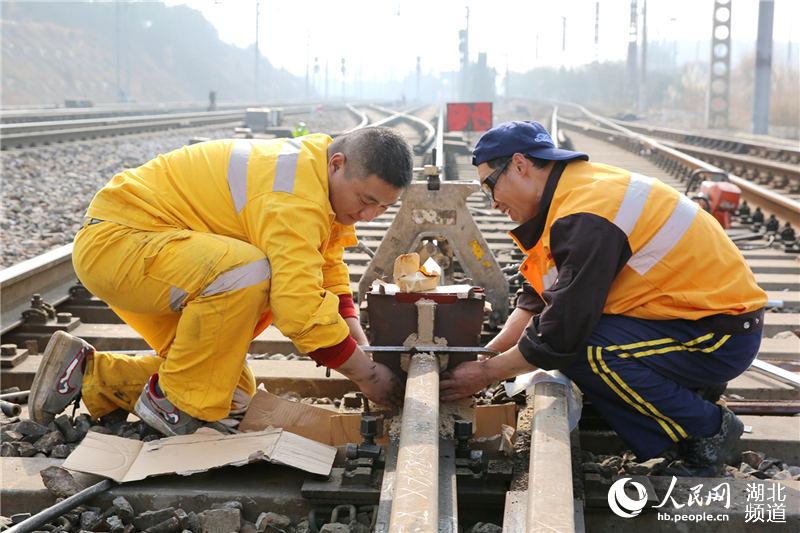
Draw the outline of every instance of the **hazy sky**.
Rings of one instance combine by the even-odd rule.
[[[543,65],[570,66],[591,62],[594,58],[624,60],[627,52],[630,0],[600,0],[599,47],[594,47],[594,24],[595,0],[560,0],[551,3],[540,0],[338,0],[305,0],[301,2],[260,0],[259,47],[271,63],[298,75],[304,75],[308,65],[318,56],[321,76],[328,60],[331,77],[338,77],[342,57],[346,58],[348,76],[360,70],[364,79],[401,77],[415,69],[416,57],[421,57],[422,72],[457,70],[459,65],[458,30],[465,27],[469,7],[470,53],[474,61],[479,51],[487,52],[489,64],[502,72],[507,66],[512,70],[520,71]],[[713,0],[647,0],[648,41],[696,40],[711,33]],[[166,0],[167,5],[186,4],[200,11],[217,29],[222,40],[245,48],[255,41],[256,0]],[[798,57],[800,0],[775,0],[774,40],[780,42],[793,41],[795,49],[794,58]],[[732,39],[756,42],[758,0],[732,0]],[[562,51],[562,17],[566,17],[566,51]],[[710,45],[698,52],[704,60],[709,54]]]

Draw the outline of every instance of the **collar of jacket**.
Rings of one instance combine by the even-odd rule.
[[[557,161],[553,167],[549,175],[540,200],[537,215],[521,224],[509,232],[518,244],[525,250],[533,248],[540,238],[543,233],[549,210],[554,194],[560,178],[568,162],[562,161]]]

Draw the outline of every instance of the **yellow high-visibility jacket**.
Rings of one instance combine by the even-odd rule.
[[[176,228],[223,235],[250,243],[262,250],[270,263],[271,279],[269,305],[275,326],[305,353],[338,344],[349,335],[348,326],[338,313],[340,294],[351,294],[348,269],[343,260],[343,249],[356,243],[354,227],[337,224],[329,198],[327,151],[332,139],[323,133],[296,139],[252,140],[215,140],[191,145],[160,156],[137,168],[122,171],[95,195],[86,216],[148,231],[166,231]]]
[[[583,161],[556,164],[546,183],[537,215],[509,233],[527,257],[519,269],[530,285],[523,291],[517,305],[535,313],[535,335],[526,334],[523,354],[534,364],[550,368],[566,366],[589,336],[602,314],[621,315],[650,320],[700,320],[714,318],[714,325],[725,327],[739,315],[746,323],[750,314],[766,306],[767,298],[739,251],[714,218],[685,196],[658,180],[611,166]],[[756,317],[744,328],[761,329],[760,318]]]

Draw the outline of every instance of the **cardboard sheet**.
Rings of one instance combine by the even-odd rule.
[[[490,437],[501,434],[503,425],[516,428],[516,406],[513,402],[512,403],[498,404],[477,406],[474,411],[474,438]]]
[[[318,406],[287,400],[259,388],[253,398],[239,427],[242,432],[263,430],[269,427],[282,428],[290,432],[324,444],[335,446],[361,442],[360,429],[360,414],[340,413]]]
[[[192,435],[170,437],[148,442],[91,432],[64,462],[63,467],[72,470],[100,475],[122,483],[146,478],[150,476],[173,473],[187,475],[229,465],[239,466],[260,460],[264,460],[297,468],[316,474],[329,475],[337,449],[280,429],[272,429],[257,432],[226,435],[208,428],[202,428]]]

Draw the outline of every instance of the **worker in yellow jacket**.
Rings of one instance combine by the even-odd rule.
[[[156,351],[156,357],[139,357],[97,352],[82,340],[60,332],[52,337],[33,383],[29,399],[32,419],[45,423],[81,396],[91,415],[98,418],[120,408],[134,413],[166,435],[191,433],[206,422],[227,418],[232,409],[243,408],[255,391],[255,380],[245,361],[250,341],[272,322],[303,353],[351,378],[372,401],[392,406],[402,401],[401,384],[387,367],[373,362],[357,345],[367,343],[354,307],[343,249],[356,243],[353,223],[374,219],[395,202],[412,177],[412,153],[401,135],[388,128],[365,128],[335,139],[319,133],[296,139],[210,141],[184,147],[118,174],[92,199],[84,225],[75,238],[73,260],[77,276],[91,292],[102,299]]]
[[[717,387],[745,371],[758,353],[767,298],[736,247],[711,215],[661,181],[604,164],[590,163],[585,153],[558,149],[540,123],[516,121],[502,124],[483,134],[472,155],[483,189],[495,206],[519,224],[510,234],[526,257],[519,269],[526,281],[513,311],[500,333],[486,346],[503,354],[484,361],[463,363],[440,382],[444,401],[468,396],[489,384],[539,368],[559,370],[571,378],[642,461],[674,448],[681,454],[674,473],[716,476],[743,431],[743,424],[729,409],[714,404],[696,391]]]

